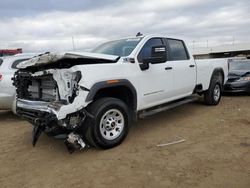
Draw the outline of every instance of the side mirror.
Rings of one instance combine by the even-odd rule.
[[[143,59],[143,63],[147,64],[150,63],[152,64],[163,63],[167,61],[167,47],[164,45],[159,45],[161,46],[156,46],[152,47],[151,52],[151,57],[146,59]]]

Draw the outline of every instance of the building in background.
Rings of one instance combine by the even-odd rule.
[[[212,47],[206,47],[194,48],[193,52],[195,59],[217,58],[239,57],[244,57],[250,59],[250,43],[237,43],[239,44],[224,45]]]
[[[19,49],[0,49],[0,57],[5,56],[9,56],[17,54],[22,53],[22,48],[17,48]]]

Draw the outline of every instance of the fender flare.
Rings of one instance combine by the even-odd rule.
[[[213,71],[213,72],[210,79],[210,84],[208,85],[210,85],[215,74],[216,76],[217,73],[221,73],[222,75],[222,80],[223,78],[222,83],[222,85],[224,85],[225,79],[225,74],[223,69],[221,68],[215,68]]]
[[[135,110],[136,112],[137,106],[137,93],[135,88],[129,80],[125,79],[118,79],[114,80],[108,80],[95,83],[90,89],[85,101],[88,102],[92,101],[94,98],[97,92],[101,89],[110,88],[120,86],[124,86],[128,88],[132,93],[133,97],[133,110]]]

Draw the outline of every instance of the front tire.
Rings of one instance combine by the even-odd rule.
[[[90,143],[90,145],[99,147],[103,149],[108,149],[116,146],[122,143],[122,142],[126,137],[128,133],[130,121],[129,110],[126,104],[122,101],[118,99],[114,98],[101,98],[89,106],[88,111],[95,117],[92,119],[88,118],[86,122],[87,130],[85,136],[86,140]]]

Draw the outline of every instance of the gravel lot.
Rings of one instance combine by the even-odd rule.
[[[6,111],[0,111],[0,187],[116,187],[172,187],[186,187],[236,188],[250,188],[250,96],[241,96],[224,96],[219,106],[213,107],[205,106],[200,102],[185,105],[142,120],[131,127],[129,135],[122,145],[113,149],[105,150],[89,149],[85,151],[80,151],[69,155],[62,141],[42,135],[34,149],[31,144],[31,125]],[[156,147],[157,144],[169,142],[186,138],[186,142],[164,147]]]

